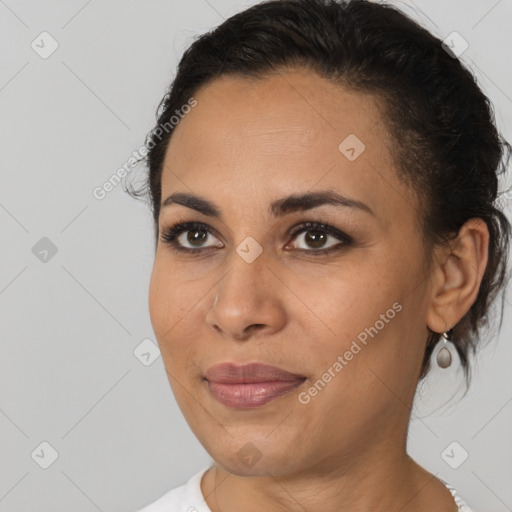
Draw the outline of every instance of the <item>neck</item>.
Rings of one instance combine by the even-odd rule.
[[[457,508],[452,496],[442,483],[416,463],[406,453],[384,454],[376,451],[374,459],[361,455],[349,465],[339,463],[336,468],[325,469],[325,464],[321,471],[318,467],[297,473],[275,476],[268,472],[267,476],[245,477],[236,475],[225,470],[216,464],[209,469],[202,479],[201,489],[206,502],[212,512],[233,512],[243,510],[247,512],[259,512],[263,510],[270,512],[324,512],[329,509],[344,512],[374,512],[378,510],[399,510],[403,512],[430,512],[434,510],[441,512],[456,512]]]

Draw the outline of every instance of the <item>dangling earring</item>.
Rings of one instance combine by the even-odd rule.
[[[451,329],[449,331],[442,333],[443,341],[443,347],[438,351],[437,356],[437,363],[439,367],[444,369],[450,367],[452,360],[452,356],[450,351],[447,347],[447,342],[451,340]]]

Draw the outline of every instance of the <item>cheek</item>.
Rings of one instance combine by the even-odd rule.
[[[170,264],[157,258],[154,265],[149,286],[149,309],[152,326],[159,346],[168,381],[174,397],[180,409],[188,420],[196,418],[202,418],[203,411],[197,407],[197,400],[191,400],[191,394],[199,393],[195,386],[202,385],[197,377],[197,369],[194,363],[198,360],[197,335],[198,322],[191,318],[197,314],[197,303],[204,294],[198,294],[194,292],[194,285],[198,291],[199,283],[187,282],[184,272],[170,271]]]
[[[150,281],[149,290],[149,310],[152,326],[159,343],[166,329],[168,329],[172,319],[170,318],[174,310],[173,305],[174,301],[172,295],[172,289],[169,278],[162,270],[160,265],[155,261]]]
[[[181,339],[180,333],[184,328],[187,316],[193,311],[192,305],[188,305],[194,298],[190,296],[189,287],[182,284],[183,279],[179,273],[170,271],[168,266],[164,265],[160,260],[156,259],[154,265],[149,286],[149,310],[152,326],[162,351],[175,340]]]
[[[330,335],[340,341],[356,335],[377,321],[381,313],[385,313],[400,296],[400,284],[393,280],[391,272],[387,269],[377,268],[375,263],[344,260],[343,265],[332,266],[328,275],[308,276],[298,287],[299,292],[305,304],[315,313],[325,332],[330,332]]]
[[[344,280],[338,280],[339,285],[328,290],[329,297],[338,302],[336,306],[328,301],[324,303],[323,318],[335,334],[325,339],[322,354],[316,353],[317,361],[316,377],[321,380],[318,395],[322,395],[316,406],[325,405],[327,414],[337,418],[346,414],[355,421],[386,414],[394,407],[407,402],[416,384],[416,375],[422,355],[422,345],[414,342],[421,339],[414,327],[422,313],[415,305],[415,298],[408,288],[405,265],[401,273],[391,267],[387,267],[387,271],[374,269],[370,272],[360,267],[358,277],[353,279],[346,276]],[[339,412],[340,403],[344,408],[344,412]],[[325,380],[331,382],[322,389]],[[376,275],[382,276],[378,281]]]
[[[302,289],[302,296],[306,298],[305,302],[316,315],[307,315],[309,323],[301,326],[311,333],[316,342],[306,349],[315,361],[316,373],[319,378],[333,366],[339,356],[343,357],[343,370],[335,373],[340,376],[366,369],[364,379],[374,380],[368,372],[368,367],[388,372],[389,359],[385,354],[392,354],[399,350],[404,322],[408,310],[403,303],[405,292],[403,280],[392,266],[387,265],[381,260],[378,265],[361,262],[334,268],[328,279],[317,280],[323,287],[314,287],[309,284]],[[360,374],[352,386],[362,382]],[[320,342],[323,351],[315,350]],[[336,381],[342,381],[344,377],[336,377]],[[314,323],[319,329],[315,335]]]

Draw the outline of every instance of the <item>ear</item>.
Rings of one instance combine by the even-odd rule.
[[[486,224],[481,218],[472,218],[467,221],[458,232],[457,238],[451,241],[448,248],[444,247],[439,250],[436,266],[433,271],[431,293],[427,313],[427,325],[431,331],[439,333],[445,332],[457,324],[475,302],[486,267],[488,259],[489,232]]]

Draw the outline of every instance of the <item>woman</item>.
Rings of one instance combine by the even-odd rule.
[[[141,511],[342,511],[456,512],[470,510],[456,490],[421,467],[406,452],[407,431],[416,387],[431,368],[431,359],[442,368],[461,363],[468,380],[471,357],[498,292],[506,285],[510,224],[496,203],[503,156],[512,150],[496,129],[490,104],[469,72],[440,40],[393,7],[361,0],[285,0],[264,2],[240,12],[194,42],[181,59],[175,79],[159,108],[158,121],[147,140],[148,187],[155,222],[156,252],[149,293],[150,316],[172,390],[189,426],[215,462]]]

